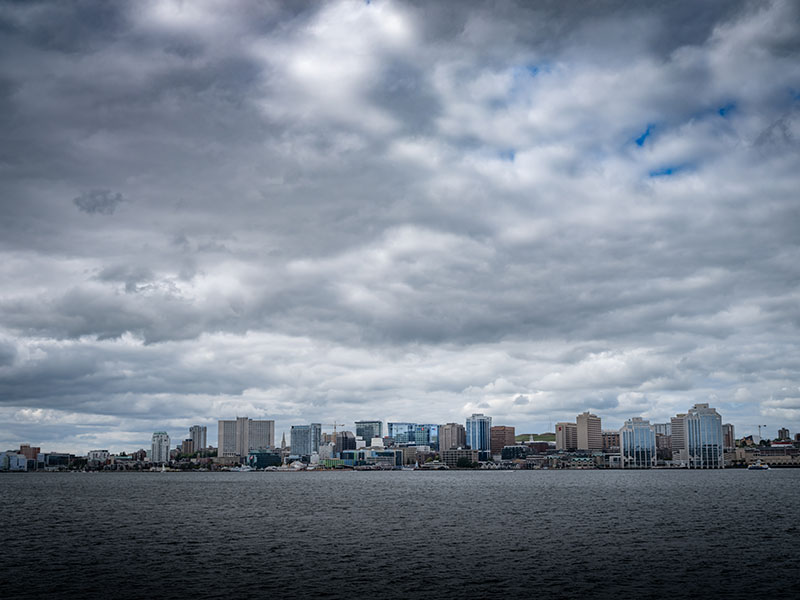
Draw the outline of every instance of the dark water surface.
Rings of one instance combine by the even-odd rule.
[[[2,567],[0,573],[1,599],[94,598],[202,599],[207,598],[343,598],[365,600],[396,598],[718,598],[800,597],[800,469],[768,471],[633,471],[194,473],[7,474],[0,477]]]

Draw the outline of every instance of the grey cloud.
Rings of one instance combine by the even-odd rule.
[[[17,355],[16,347],[11,340],[0,337],[0,368],[11,366],[14,362]]]
[[[753,144],[758,147],[764,147],[777,148],[783,150],[789,149],[795,151],[800,150],[800,110],[796,105],[792,110],[786,113],[772,123],[758,135]]]
[[[0,64],[0,124],[8,140],[0,149],[0,256],[0,327],[0,398],[16,433],[58,437],[58,418],[109,423],[117,438],[206,415],[210,419],[237,411],[275,415],[281,424],[378,412],[398,420],[453,420],[478,409],[534,432],[587,407],[604,413],[609,424],[637,413],[660,419],[712,394],[731,418],[756,423],[761,400],[797,383],[798,366],[797,95],[800,84],[796,6],[786,2],[666,3],[645,7],[604,0],[579,7],[563,2],[442,3],[412,2],[193,5],[140,3],[6,4],[1,8],[0,55],[15,58]],[[64,424],[64,435],[76,444],[76,430]],[[132,198],[137,210],[119,209]]]
[[[73,199],[73,203],[77,206],[79,210],[88,214],[97,214],[110,215],[114,213],[118,205],[125,200],[120,192],[114,193],[109,190],[95,189],[84,193]]]

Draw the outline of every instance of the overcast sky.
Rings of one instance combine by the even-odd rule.
[[[166,429],[177,444],[195,423],[209,425],[209,442],[216,444],[218,418],[275,418],[277,438],[293,424],[374,419],[444,423],[481,411],[521,432],[539,432],[584,410],[594,411],[609,429],[636,415],[660,422],[698,402],[709,402],[744,435],[763,425],[800,430],[800,18],[796,2],[548,2],[340,2],[4,2],[0,11],[0,451],[28,442],[53,451],[130,450],[149,446],[152,431]]]

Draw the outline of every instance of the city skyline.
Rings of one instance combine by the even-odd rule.
[[[684,420],[688,415],[697,414],[698,408],[709,407],[704,403],[698,403],[684,413],[672,416],[664,422],[652,422],[639,416],[630,416],[618,427],[601,421],[602,417],[585,411],[573,417],[573,422],[556,422],[549,431],[514,431],[516,436],[529,435],[552,434],[554,447],[560,450],[596,451],[605,449],[601,434],[619,433],[633,422],[645,422],[652,426],[655,434],[674,432],[676,439],[683,440],[685,434],[691,439],[690,431],[684,432]],[[193,452],[207,448],[216,448],[221,456],[242,456],[259,448],[282,448],[282,443],[278,442],[274,420],[261,420],[238,416],[234,419],[220,419],[213,422],[219,427],[211,429],[222,432],[224,427],[229,428],[230,441],[225,444],[226,449],[219,450],[219,435],[215,445],[206,439],[207,426],[195,424],[188,428],[188,439],[186,432],[171,436],[168,431],[156,431],[151,434],[152,441],[162,434],[178,443],[171,445],[180,449],[182,444],[190,444]],[[368,447],[372,440],[356,434],[358,423],[381,424],[386,437],[391,437],[392,428],[399,425],[403,433],[410,426],[415,426],[419,437],[419,430],[434,427],[440,431],[453,425],[460,428],[464,446],[469,447],[470,422],[485,421],[486,430],[477,437],[487,448],[495,430],[515,430],[514,426],[498,423],[493,426],[491,416],[475,413],[464,419],[464,424],[451,422],[435,424],[374,420],[353,421],[353,427],[348,428],[349,423],[336,423],[339,434],[347,433],[354,439],[362,439]],[[333,424],[312,423],[294,424],[289,427],[289,447],[294,447],[293,440],[298,440],[302,448],[299,454],[309,454],[314,446],[319,446],[324,436],[333,434]],[[749,433],[739,433],[735,423],[723,422],[724,418],[712,406],[711,411],[720,421],[720,439],[716,441],[720,444],[725,440],[730,448],[734,440],[747,438],[773,440],[790,437],[796,433],[785,427],[777,428],[777,435],[770,435],[770,431],[762,425],[760,436]],[[427,445],[411,434],[404,434],[393,439],[402,445],[409,443]],[[254,426],[258,425],[258,432],[265,430],[264,437],[242,434]],[[676,450],[684,449],[684,441],[671,443],[671,447]],[[53,452],[73,452],[77,449],[46,448]],[[118,449],[122,452],[134,451],[133,447]],[[564,426],[571,426],[571,433],[564,433]],[[437,431],[435,446],[440,441]],[[20,442],[26,446],[32,442]],[[283,432],[282,441],[287,438]],[[83,453],[98,450],[94,448]],[[248,440],[258,440],[247,444]]]
[[[295,424],[371,418],[445,424],[481,412],[521,433],[546,431],[586,410],[616,427],[635,416],[660,424],[696,403],[711,403],[743,436],[761,427],[800,429],[800,258],[798,205],[800,140],[800,4],[782,0],[695,3],[441,2],[376,0],[369,2],[9,2],[0,4],[0,127],[4,133],[0,172],[0,449],[27,442],[62,451],[147,445],[154,431],[182,435],[195,423],[216,434],[216,421],[242,415],[275,421],[277,438]]]

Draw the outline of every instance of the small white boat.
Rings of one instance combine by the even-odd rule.
[[[768,464],[762,464],[760,460],[759,460],[754,464],[752,464],[747,467],[748,470],[770,470],[770,468]]]
[[[235,467],[231,468],[230,471],[235,472],[251,472],[256,470],[248,465],[241,465],[243,466]]]

